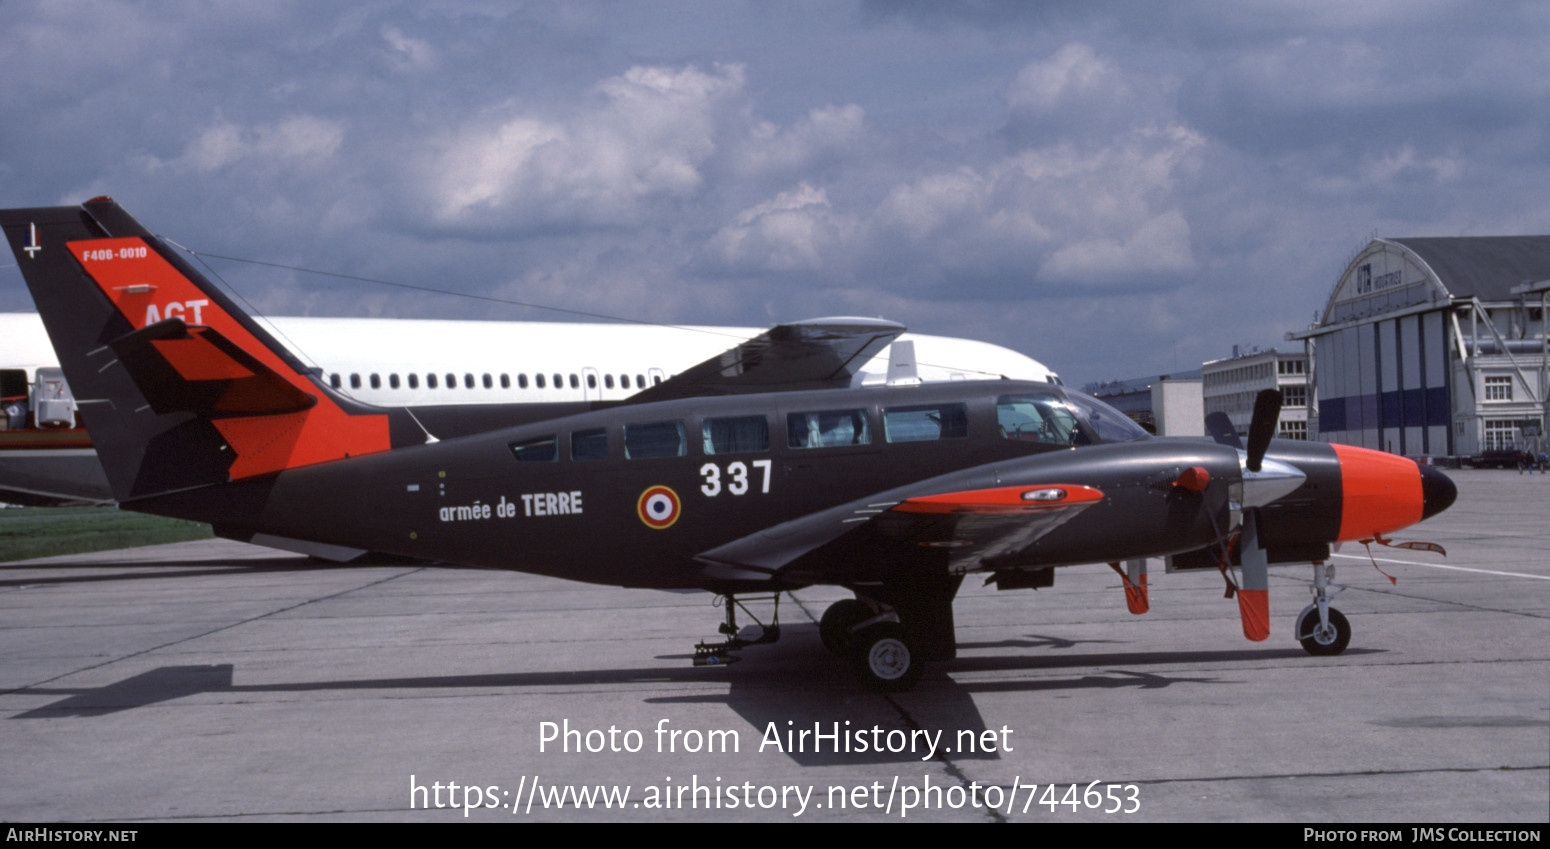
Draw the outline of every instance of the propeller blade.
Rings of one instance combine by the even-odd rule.
[[[1262,460],[1276,431],[1282,400],[1279,390],[1267,389],[1261,391],[1256,398],[1248,439],[1246,468],[1257,473],[1260,469]]]
[[[1205,424],[1207,431],[1214,441],[1225,446],[1241,450],[1243,447],[1229,418],[1225,412],[1215,411],[1205,416]]]
[[[1242,531],[1239,539],[1242,582],[1237,594],[1243,631],[1247,639],[1258,642],[1268,638],[1270,631],[1268,600],[1268,557],[1259,540],[1258,510],[1249,510],[1244,513]]]

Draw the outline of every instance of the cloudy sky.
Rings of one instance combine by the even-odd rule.
[[[576,310],[673,323],[758,325],[824,315],[882,315],[922,332],[982,338],[1026,352],[1078,383],[1189,368],[1241,345],[1271,346],[1310,321],[1351,255],[1372,236],[1546,234],[1550,216],[1550,4],[1454,2],[753,2],[186,2],[140,3],[5,0],[0,5],[0,206],[71,204],[109,193],[154,231],[199,251]],[[563,314],[214,260],[219,274],[269,314],[566,320]],[[32,309],[10,258],[0,259],[0,311]]]

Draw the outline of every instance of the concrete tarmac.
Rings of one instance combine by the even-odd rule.
[[[1337,554],[1337,606],[1355,628],[1350,648],[1339,657],[1309,657],[1291,637],[1293,617],[1310,599],[1311,567],[1272,569],[1272,638],[1248,643],[1217,573],[1167,575],[1154,563],[1150,614],[1129,615],[1116,576],[1105,566],[1060,569],[1053,589],[998,592],[971,577],[956,602],[960,658],[930,667],[916,690],[895,696],[868,692],[819,643],[815,621],[842,592],[818,587],[781,598],[782,640],[743,651],[740,664],[692,668],[692,643],[713,636],[721,615],[709,595],[620,590],[507,572],[400,565],[324,567],[266,549],[217,540],[38,560],[0,566],[0,818],[9,821],[1189,821],[1546,823],[1550,799],[1550,476],[1467,470],[1452,473],[1461,493],[1452,509],[1400,536],[1442,543],[1449,556],[1375,547],[1378,571],[1359,544]]]

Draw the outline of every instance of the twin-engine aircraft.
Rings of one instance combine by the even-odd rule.
[[[1153,438],[1111,407],[1052,383],[1003,380],[853,388],[854,371],[905,329],[877,319],[822,319],[779,326],[620,403],[522,425],[438,440],[408,409],[367,406],[335,392],[175,253],[108,198],[81,206],[0,211],[0,218],[102,458],[115,498],[126,509],[211,523],[222,537],[263,542],[278,538],[631,587],[705,589],[726,596],[725,641],[698,645],[696,663],[728,663],[742,647],[779,638],[778,619],[737,629],[737,598],[832,583],[856,593],[825,612],[819,628],[826,646],[849,659],[867,684],[888,691],[913,687],[926,663],[955,656],[952,600],[966,575],[980,573],[1003,590],[1051,585],[1054,567],[1109,562],[1120,574],[1132,612],[1147,610],[1145,558],[1191,559],[1221,568],[1238,598],[1246,637],[1268,636],[1267,565],[1314,561],[1316,600],[1299,617],[1295,633],[1311,653],[1338,653],[1350,639],[1350,625],[1328,602],[1325,561],[1332,543],[1378,538],[1435,514],[1453,503],[1455,488],[1445,475],[1407,459],[1358,448],[1271,439],[1280,401],[1263,396],[1245,449],[1228,433],[1215,441]],[[197,325],[168,305],[206,300]]]

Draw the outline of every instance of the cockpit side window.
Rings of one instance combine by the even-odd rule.
[[[1077,444],[1081,434],[1075,416],[1059,396],[1043,393],[1001,396],[997,404],[997,418],[1001,436],[1010,440],[1062,446]]]
[[[1105,404],[1079,393],[1068,391],[1063,394],[1034,392],[1016,395],[1004,395],[998,399],[997,414],[1001,435],[1007,439],[1064,447],[1130,441],[1149,437],[1146,431],[1127,417]]]

